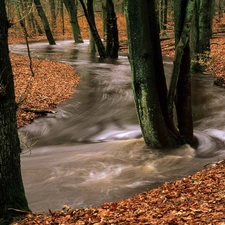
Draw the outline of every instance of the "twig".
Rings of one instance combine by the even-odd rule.
[[[23,210],[12,208],[8,208],[9,211],[13,211],[23,213],[28,214],[32,213],[29,211]]]
[[[20,110],[22,110],[26,112],[31,112],[39,114],[45,114],[50,113],[54,114],[58,111],[53,110],[43,109],[44,110],[38,109],[24,108],[20,108]]]

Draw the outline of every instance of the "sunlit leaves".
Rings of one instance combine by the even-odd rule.
[[[15,85],[16,101],[19,105],[19,108],[45,109],[46,110],[54,108],[58,104],[64,100],[69,98],[71,94],[75,92],[75,86],[79,83],[79,78],[75,74],[74,69],[68,64],[46,60],[33,59],[34,69],[35,76],[33,78],[29,69],[29,62],[27,57],[15,55],[11,55],[11,59],[13,68],[14,79]],[[31,122],[37,116],[33,113],[26,113],[22,110],[18,110],[17,117],[18,125],[19,127],[26,124]]]

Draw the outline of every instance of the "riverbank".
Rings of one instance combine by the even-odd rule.
[[[52,113],[56,113],[55,108],[58,104],[67,99],[75,92],[75,87],[78,85],[80,77],[76,75],[74,68],[68,64],[48,60],[32,59],[32,67],[34,74],[34,76],[31,72],[30,67],[30,63],[27,57],[11,54],[10,55],[14,77],[15,89],[16,101],[19,107],[17,113],[17,124],[18,128],[28,124],[32,122],[36,118],[45,115],[47,112]]]
[[[96,224],[94,225],[131,224],[129,225],[138,224],[164,225],[167,224],[181,225],[186,224],[206,224],[225,225],[225,219],[225,161],[222,161],[193,175],[174,182],[170,182],[166,183],[160,187],[137,195],[131,198],[125,199],[120,201],[105,203],[99,207],[79,209],[72,209],[67,206],[66,205],[62,211],[43,213],[45,214],[34,214],[30,213],[20,220],[11,224],[16,225],[23,225],[40,224],[44,225],[51,224],[76,225]]]

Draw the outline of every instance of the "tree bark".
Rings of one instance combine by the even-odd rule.
[[[62,33],[64,36],[65,32],[65,28],[64,13],[63,0],[59,0],[59,6],[58,7],[61,19],[61,25]]]
[[[85,4],[83,0],[79,0],[81,4],[86,18],[92,35],[95,41],[98,51],[100,58],[107,58],[107,54],[106,53],[105,48],[102,42],[96,27],[95,24],[94,25],[89,17]]]
[[[83,43],[83,39],[82,38],[78,21],[77,16],[77,0],[63,0],[65,6],[69,16],[70,20],[70,22],[74,39],[75,43]]]
[[[94,0],[87,0],[87,12],[91,21],[94,25],[95,26],[96,26],[95,22],[94,7],[93,9],[94,5]],[[91,32],[90,30],[90,36],[89,40],[90,52],[94,53],[96,52],[96,48],[95,41]]]
[[[55,1],[53,0],[49,0],[50,11],[51,17],[51,24],[53,29],[57,28],[56,27],[56,18],[55,5]]]
[[[43,26],[45,31],[46,36],[50,45],[54,45],[56,44],[54,39],[49,25],[48,20],[46,16],[42,6],[40,0],[34,0],[34,2],[36,6],[38,13],[38,14],[40,17],[42,21]]]
[[[20,145],[17,131],[16,122],[16,108],[13,78],[11,65],[9,57],[8,40],[7,42],[8,34],[9,23],[7,20],[4,1],[0,1],[0,6],[0,75],[0,141],[0,209],[0,224],[8,224],[6,220],[15,215],[17,211],[9,211],[10,208],[22,210],[29,210],[27,201],[25,195],[21,174],[20,159]]]
[[[107,17],[106,28],[106,53],[109,57],[114,58],[118,58],[119,42],[118,32],[117,23],[116,13],[115,13],[113,1],[111,0],[107,0],[106,6],[107,14],[106,19]]]
[[[160,78],[156,78],[158,75],[158,70],[163,71],[162,57],[160,53],[159,38],[159,34],[150,30],[154,27],[157,27],[157,23],[155,9],[155,2],[146,0],[140,1],[127,0],[125,8],[126,10],[127,25],[129,54],[129,58],[131,66],[132,76],[132,84],[136,106],[138,116],[144,139],[147,146],[159,148],[160,147],[171,147],[178,144],[176,137],[168,130],[162,111],[160,103],[158,85],[157,80]],[[165,76],[160,83],[164,86],[165,84]],[[158,40],[154,43],[152,40]]]
[[[210,44],[210,40],[212,33],[212,18],[213,4],[213,0],[207,0],[209,1],[201,0],[196,0],[195,11],[195,15],[193,19],[194,21],[194,25],[192,28],[191,45],[192,67],[192,71],[196,73],[204,71],[206,67],[209,60]]]
[[[192,19],[194,12],[195,1],[183,0],[177,1],[175,0],[174,4],[175,28],[175,33],[176,53],[175,57],[172,77],[171,84],[168,96],[168,109],[169,121],[172,125],[173,117],[173,104],[176,96],[176,105],[178,124],[179,131],[185,142],[189,143],[193,143],[193,121],[192,117],[191,94],[191,86],[190,63],[190,52],[189,41],[191,25]]]

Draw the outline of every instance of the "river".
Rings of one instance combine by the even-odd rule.
[[[168,181],[176,180],[200,170],[209,163],[216,162],[225,157],[225,148],[224,144],[225,138],[225,100],[224,89],[213,86],[213,77],[198,74],[192,76],[194,131],[199,143],[197,148],[186,145],[176,149],[161,150],[147,148],[143,141],[135,110],[131,86],[130,66],[126,54],[121,54],[117,60],[102,60],[93,54],[89,54],[88,43],[76,44],[70,40],[65,41],[58,41],[56,46],[49,46],[47,42],[37,42],[30,45],[33,57],[52,59],[70,63],[81,77],[81,81],[74,95],[63,103],[58,106],[56,114],[37,119],[31,124],[19,130],[21,141],[33,145],[31,149],[24,149],[21,155],[22,172],[26,193],[30,207],[35,212],[62,209],[64,204],[74,207],[85,207],[99,205],[107,201],[113,201],[130,197],[138,193],[152,189]],[[26,46],[22,44],[10,46],[11,52],[19,54],[26,55]],[[164,57],[164,67],[169,81],[172,67],[172,60]]]

